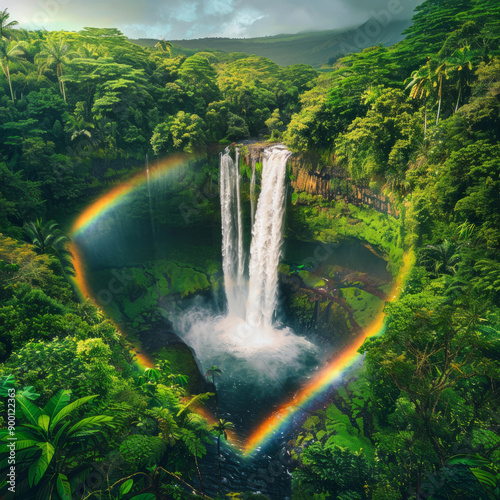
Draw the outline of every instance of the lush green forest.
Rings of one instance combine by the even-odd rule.
[[[211,424],[195,410],[197,404],[216,400],[217,370],[214,366],[202,391],[193,389],[193,376],[167,356],[157,356],[155,367],[141,371],[133,364],[132,346],[101,309],[77,295],[68,237],[71,221],[96,197],[143,168],[146,155],[153,160],[175,152],[199,155],[251,138],[286,144],[293,153],[315,152],[320,166],[334,165],[347,182],[389,197],[398,214],[398,241],[381,241],[383,219],[348,203],[300,193],[291,194],[294,222],[305,240],[331,241],[339,237],[334,224],[343,224],[344,234],[361,238],[392,258],[396,275],[403,253],[415,253],[416,262],[398,300],[386,305],[387,325],[384,334],[367,341],[359,351],[366,352],[364,365],[292,437],[292,499],[500,499],[500,4],[495,0],[427,0],[418,7],[404,40],[390,47],[375,46],[339,59],[325,73],[303,64],[281,67],[264,57],[214,51],[183,55],[170,42],[160,41],[152,48],[137,46],[115,29],[86,28],[79,32],[22,31],[6,10],[0,13],[0,237],[0,360],[2,449],[0,487],[8,494],[10,459],[8,400],[16,389],[16,499],[147,499],[211,497],[204,489],[203,461],[209,448],[224,439],[230,426],[223,418]],[[188,205],[199,187],[218,178],[218,163],[208,161],[192,184],[182,187]],[[372,229],[363,237],[355,226],[361,219]],[[232,498],[259,498],[258,494],[239,491]]]

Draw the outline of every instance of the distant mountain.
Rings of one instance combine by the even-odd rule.
[[[346,54],[360,51],[367,47],[377,45],[381,43],[385,46],[389,46],[403,39],[402,32],[412,24],[410,20],[385,23],[385,19],[372,18],[358,27],[343,31],[333,30],[278,35],[266,37],[243,39],[221,38],[206,38],[190,40],[169,40],[175,46],[192,51],[208,51],[239,52],[267,57],[281,66],[304,63],[318,68],[327,64],[331,64],[340,57]],[[158,40],[152,39],[139,39],[131,41],[143,46],[154,46]]]

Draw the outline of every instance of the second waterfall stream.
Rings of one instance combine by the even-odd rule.
[[[220,174],[222,249],[225,292],[228,305],[228,314],[243,317],[251,327],[258,328],[271,327],[277,303],[278,287],[278,268],[283,240],[283,225],[285,206],[286,187],[285,182],[287,161],[290,153],[285,147],[275,146],[264,151],[263,157],[261,191],[258,201],[251,237],[248,287],[245,272],[245,259],[243,240],[240,177],[238,166],[239,156],[237,151],[235,161],[231,157],[229,148],[221,155]]]

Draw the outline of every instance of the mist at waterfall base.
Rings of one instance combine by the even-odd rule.
[[[222,249],[226,310],[221,314],[200,303],[196,303],[187,311],[175,318],[173,322],[180,336],[194,351],[202,366],[202,371],[206,371],[215,365],[223,371],[221,379],[217,381],[221,409],[229,413],[240,434],[244,435],[261,414],[267,413],[310,376],[312,368],[318,365],[318,351],[314,344],[295,333],[276,319],[278,300],[278,270],[283,242],[283,227],[286,191],[286,164],[289,153],[285,148],[276,146],[264,151],[261,188],[256,210],[251,211],[251,242],[244,242],[245,235],[238,165],[238,151],[233,161],[229,149],[221,156],[220,174]],[[254,199],[256,193],[250,192],[250,199]]]

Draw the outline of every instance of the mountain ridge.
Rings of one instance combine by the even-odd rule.
[[[294,64],[308,64],[317,68],[333,63],[337,59],[349,53],[359,52],[368,47],[381,44],[387,46],[393,45],[404,38],[402,34],[405,29],[410,26],[411,21],[394,21],[386,24],[373,17],[359,26],[345,30],[328,30],[301,32],[294,34],[281,34],[262,37],[246,38],[211,37],[188,40],[170,40],[174,47],[182,53],[201,51],[239,52],[268,58],[281,66],[286,66]],[[142,46],[152,47],[160,40],[143,38],[130,40],[135,43]]]

